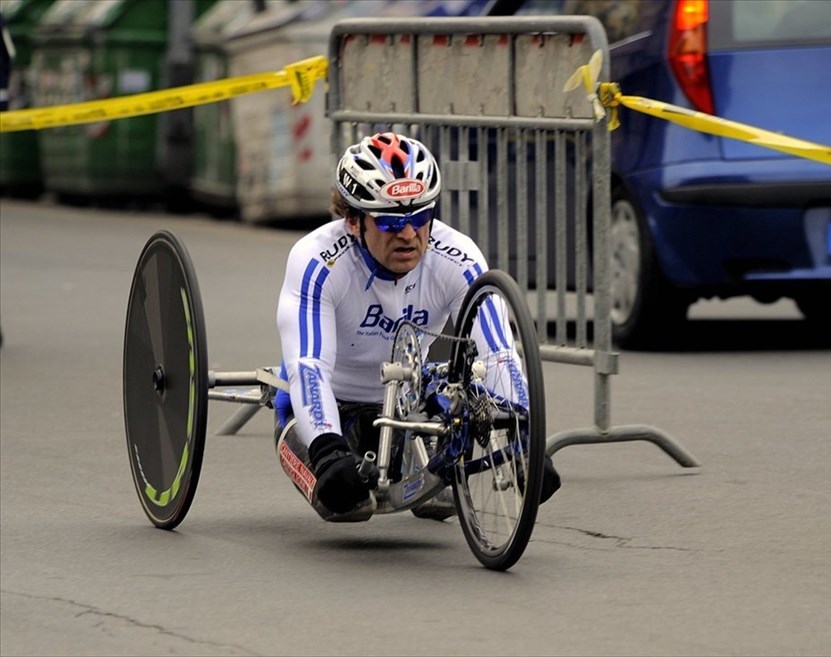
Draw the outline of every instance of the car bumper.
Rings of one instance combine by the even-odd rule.
[[[627,177],[626,183],[644,213],[660,263],[668,280],[678,286],[693,288],[720,288],[736,295],[752,288],[794,285],[798,286],[831,280],[831,168],[823,165],[802,167],[787,160],[776,163],[764,162],[749,167],[750,173],[740,177],[737,163],[696,163],[643,172]],[[783,174],[792,176],[790,180],[782,180]]]

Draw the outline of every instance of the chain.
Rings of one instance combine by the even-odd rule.
[[[454,342],[461,342],[470,344],[475,342],[470,338],[452,336],[441,333],[430,331],[416,325],[412,322],[408,320],[404,320],[399,327],[399,331],[404,324],[410,325],[416,333],[428,335],[437,339],[442,339]]]

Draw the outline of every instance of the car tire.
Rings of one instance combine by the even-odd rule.
[[[798,295],[794,297],[794,301],[805,319],[812,324],[824,328],[831,326],[831,286],[822,288],[814,293]]]
[[[687,311],[692,299],[687,293],[672,286],[666,279],[659,265],[651,237],[642,213],[623,187],[617,187],[612,195],[610,242],[611,260],[611,314],[613,341],[619,348],[664,348],[673,342],[686,319]]]

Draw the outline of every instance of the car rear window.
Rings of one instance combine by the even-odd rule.
[[[517,10],[515,15],[590,15],[599,19],[607,32],[607,40],[611,43],[630,37],[637,31],[640,20],[641,10],[648,5],[640,0],[525,0]]]
[[[709,4],[710,15],[708,25],[709,47],[714,50],[764,46],[797,46],[831,42],[831,0],[739,0],[728,2],[711,0]]]

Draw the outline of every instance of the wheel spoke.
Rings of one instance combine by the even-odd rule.
[[[472,551],[486,567],[503,570],[513,565],[523,552],[530,537],[538,508],[544,453],[544,420],[543,401],[542,378],[536,333],[523,296],[513,280],[502,272],[490,271],[473,284],[464,303],[457,327],[456,336],[476,341],[480,365],[471,367],[472,375],[459,375],[458,381],[472,380],[467,393],[473,449],[466,461],[457,468],[454,488],[461,525]],[[467,368],[471,365],[458,359],[453,361],[454,368]]]

